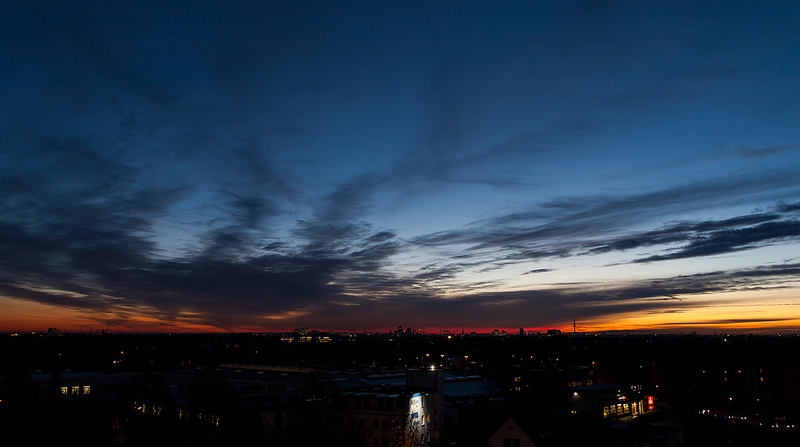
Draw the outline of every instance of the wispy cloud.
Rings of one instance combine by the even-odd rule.
[[[770,211],[734,217],[718,221],[686,221],[664,225],[660,228],[644,232],[636,231],[644,225],[654,224],[675,214],[695,212],[712,200],[716,205],[734,202],[749,194],[759,196],[782,189],[795,190],[800,186],[792,177],[796,173],[782,172],[778,174],[715,180],[634,196],[591,198],[546,204],[535,210],[511,214],[485,220],[460,229],[450,230],[420,236],[412,241],[422,246],[471,245],[474,251],[497,249],[511,253],[506,257],[517,259],[532,259],[593,254],[672,244],[685,244],[684,248],[670,255],[655,255],[639,261],[651,261],[682,257],[704,256],[747,249],[775,241],[795,239],[798,235],[798,217],[795,212],[796,204],[779,203]],[[554,207],[554,211],[547,220],[547,211]]]
[[[738,149],[737,152],[739,156],[746,159],[753,158],[767,157],[796,150],[800,148],[800,144],[791,144],[789,145],[784,145],[756,148],[743,147]]]

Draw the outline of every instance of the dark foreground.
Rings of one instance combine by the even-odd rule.
[[[399,334],[333,334],[299,331],[293,334],[101,335],[32,334],[0,337],[0,428],[5,446],[32,446],[73,442],[88,446],[177,446],[257,445],[272,446],[339,445],[343,446],[438,445],[465,446],[507,445],[566,446],[800,446],[800,336],[591,336],[587,335],[483,336]]]

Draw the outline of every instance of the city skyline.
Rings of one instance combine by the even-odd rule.
[[[794,2],[515,2],[488,4],[474,2],[321,4],[289,2],[117,3],[44,2],[11,2],[0,6],[0,103],[0,220],[0,332],[38,330],[49,327],[134,332],[287,331],[297,328],[382,331],[401,325],[433,331],[547,330],[586,331],[633,330],[664,332],[773,332],[800,329],[800,32],[800,6]]]

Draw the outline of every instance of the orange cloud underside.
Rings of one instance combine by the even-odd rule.
[[[662,332],[678,332],[695,330],[699,333],[711,333],[715,331],[733,331],[766,333],[800,328],[800,302],[797,288],[745,291],[705,295],[682,296],[672,307],[637,312],[615,311],[614,305],[601,305],[596,308],[597,317],[577,318],[577,331],[584,332],[627,330],[644,330]],[[0,332],[16,332],[41,331],[51,327],[68,332],[99,331],[109,325],[112,332],[233,332],[287,331],[297,327],[310,327],[307,313],[281,315],[281,319],[274,321],[265,318],[263,328],[245,324],[241,327],[220,328],[202,324],[202,316],[193,314],[182,315],[175,319],[160,319],[147,312],[126,314],[91,314],[84,310],[65,308],[0,296]],[[526,324],[523,317],[517,327],[496,326],[490,321],[480,325],[468,324],[461,326],[428,328],[423,326],[426,333],[439,333],[446,329],[455,334],[465,331],[487,332],[497,328],[515,334],[521,326],[530,331],[544,331],[549,328],[559,328],[564,332],[573,332],[572,315],[543,327],[542,322]],[[362,327],[357,331],[385,332],[396,327],[391,324],[378,326],[371,322],[369,327]],[[312,327],[321,330],[343,330],[331,320],[330,327]],[[450,324],[457,324],[458,317],[450,315]],[[393,324],[404,322],[413,327],[413,321],[399,321]],[[516,308],[515,312],[525,313]]]
[[[119,316],[105,313],[90,314],[83,310],[66,308],[5,297],[0,297],[0,332],[19,332],[42,331],[48,328],[53,327],[65,332],[80,332],[99,331],[109,325],[109,330],[117,332],[219,332],[219,328],[198,324],[165,321],[142,316],[135,316],[126,318],[121,323]]]

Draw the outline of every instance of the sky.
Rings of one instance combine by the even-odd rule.
[[[799,2],[653,1],[424,1],[285,1],[10,1],[0,7],[0,332],[57,328],[68,331],[284,331],[299,327],[348,331],[388,331],[401,325],[429,331],[544,330],[587,331],[625,330],[770,333],[800,329],[800,26]]]

